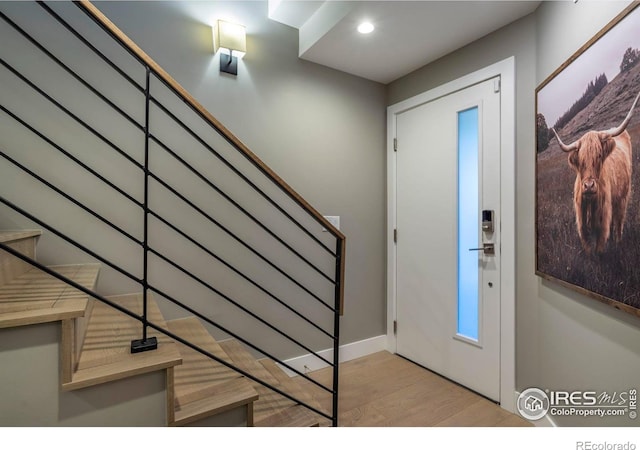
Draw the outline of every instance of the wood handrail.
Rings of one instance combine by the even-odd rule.
[[[117,40],[149,67],[152,72],[174,90],[184,101],[190,105],[221,134],[261,171],[307,212],[312,216],[325,228],[338,239],[342,241],[342,254],[340,260],[341,267],[340,314],[344,313],[344,290],[345,256],[346,236],[336,228],[321,214],[269,167],[239,139],[221,123],[183,87],[124,33],[95,6],[88,0],[80,0],[76,3],[97,21]]]

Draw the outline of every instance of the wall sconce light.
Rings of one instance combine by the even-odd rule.
[[[220,51],[220,71],[231,74],[237,75],[238,58],[241,58],[246,52],[246,32],[244,26],[220,20],[218,20],[214,28],[214,52]]]

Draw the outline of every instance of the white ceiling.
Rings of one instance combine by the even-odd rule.
[[[476,40],[534,11],[541,1],[436,1],[424,0],[402,1],[353,1],[269,0],[269,18],[299,29],[299,56],[304,59],[371,80],[386,84]],[[372,33],[364,35],[357,32],[356,26],[364,20],[374,23],[376,28]]]

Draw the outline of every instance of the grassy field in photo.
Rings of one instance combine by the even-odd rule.
[[[556,139],[552,138],[545,149],[537,154],[536,177],[536,198],[537,270],[541,275],[553,278],[606,298],[640,309],[640,104],[636,109],[627,130],[631,134],[632,148],[632,187],[622,239],[618,245],[611,235],[602,254],[588,254],[582,247],[576,225],[573,195],[576,173],[568,162],[568,154],[561,150]],[[569,144],[590,130],[605,130],[619,125],[627,114],[633,100],[640,90],[640,63],[634,69],[613,79],[592,102],[561,129],[557,131],[564,143]]]

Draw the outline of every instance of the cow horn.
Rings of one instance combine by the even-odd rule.
[[[638,93],[626,117],[623,121],[617,128],[613,128],[604,132],[605,135],[609,137],[615,137],[621,134],[625,130],[629,123],[633,113],[635,107],[637,103],[640,98],[640,93]]]
[[[552,130],[554,133],[559,144],[561,149],[565,152],[568,152],[578,150],[577,141],[569,145],[564,144],[557,133],[554,127]]]

